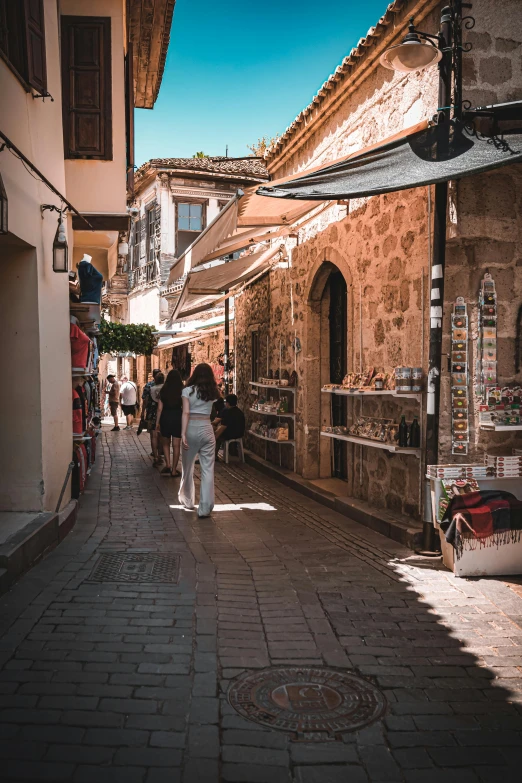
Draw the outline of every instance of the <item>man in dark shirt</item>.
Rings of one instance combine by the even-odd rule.
[[[245,417],[243,413],[237,406],[237,396],[234,394],[229,394],[225,399],[225,406],[212,423],[215,428],[216,442],[216,456],[224,441],[231,440],[243,437],[245,430]]]

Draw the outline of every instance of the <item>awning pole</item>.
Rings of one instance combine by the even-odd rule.
[[[224,306],[225,310],[224,341],[224,388],[225,396],[229,394],[229,355],[230,357],[229,348],[229,330],[230,320],[229,315],[230,301],[230,297],[226,297]],[[225,264],[231,259],[228,255],[225,260]],[[224,292],[228,294],[228,289]]]
[[[438,463],[439,437],[440,393],[442,349],[442,337],[444,293],[444,279],[446,248],[446,230],[448,186],[446,181],[435,185],[433,240],[431,273],[429,358],[427,392],[426,443],[426,466]],[[441,47],[443,55],[439,65],[439,105],[438,109],[439,121],[446,132],[441,134],[440,140],[441,146],[449,145],[450,114],[452,98],[452,76],[453,54],[452,50],[453,38],[451,9],[447,7],[442,9],[441,24]],[[432,522],[424,521],[423,530],[423,549],[432,553],[435,549],[435,529]]]

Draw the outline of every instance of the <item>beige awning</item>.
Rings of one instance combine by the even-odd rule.
[[[247,282],[265,271],[274,257],[281,252],[281,246],[277,245],[259,252],[245,255],[235,260],[205,269],[195,269],[189,273],[171,319],[176,320],[205,311],[219,304],[233,294],[237,287]]]
[[[171,268],[167,284],[170,285],[200,263],[202,258],[217,247],[224,239],[228,237],[236,230],[238,213],[238,203],[244,192],[238,190],[236,196],[232,199],[228,203],[207,227],[204,231],[199,234],[195,240],[179,258]]]

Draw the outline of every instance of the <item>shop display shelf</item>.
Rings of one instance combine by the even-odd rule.
[[[249,410],[255,413],[266,416],[271,416],[284,417],[288,418],[295,419],[295,415],[296,414],[287,412],[285,413],[275,413],[263,411],[254,408],[250,408]]]
[[[333,433],[321,432],[321,436],[341,440],[375,448],[386,450],[392,453],[407,455],[412,455],[419,459],[421,455],[421,448],[400,447],[388,443],[384,443],[366,438],[348,435],[337,434]]]
[[[279,440],[262,435],[251,430],[248,430],[248,434],[252,435],[257,438],[274,443],[281,445],[291,444],[295,446],[295,440]]]
[[[295,394],[296,387],[275,385],[263,384],[256,382],[249,382],[249,385],[255,387],[281,391],[286,391],[291,392]]]
[[[383,390],[361,391],[358,389],[326,389],[322,388],[320,392],[344,396],[356,397],[360,399],[372,396],[390,396],[402,398],[411,398],[420,399],[422,396],[422,392],[398,392],[394,390]]]
[[[494,431],[501,431],[499,432],[508,431],[522,431],[522,424],[514,425],[489,424],[488,424],[481,424],[480,427],[481,430]]]

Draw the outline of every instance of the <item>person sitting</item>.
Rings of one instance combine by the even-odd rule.
[[[225,399],[225,405],[219,415],[212,423],[215,428],[216,444],[216,455],[224,442],[244,437],[245,429],[245,418],[244,413],[237,407],[238,397],[234,394],[228,394]]]

